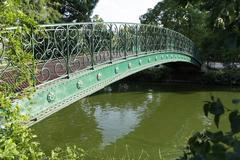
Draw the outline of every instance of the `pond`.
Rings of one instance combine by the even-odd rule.
[[[140,83],[142,82],[131,83],[122,81],[107,87],[101,91],[86,98],[80,100],[33,126],[34,131],[37,136],[43,150],[49,153],[54,147],[78,146],[93,154],[99,154],[103,157],[122,157],[126,156],[139,157],[143,157],[151,159],[159,159],[159,157],[163,157],[167,159],[173,159],[182,154],[182,150],[186,144],[187,140],[194,132],[203,130],[205,128],[213,130],[218,130],[212,121],[213,117],[205,118],[203,111],[204,101],[208,101],[213,96],[220,99],[223,104],[229,108],[233,108],[238,107],[232,103],[232,99],[240,98],[240,94],[239,89],[218,87],[207,87],[196,85],[182,85],[166,84],[162,85],[155,83]],[[226,116],[220,118],[220,129],[229,130],[228,117]]]

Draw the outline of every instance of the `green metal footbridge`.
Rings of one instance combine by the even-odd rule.
[[[31,116],[31,120],[28,125],[31,125],[41,120],[82,98],[92,94],[113,83],[135,73],[157,65],[174,62],[181,62],[190,63],[198,67],[202,65],[193,42],[182,34],[169,29],[158,26],[129,23],[73,23],[69,24],[40,25],[39,29],[39,33],[34,33],[23,36],[23,46],[34,55],[34,59],[36,70],[33,77],[35,81],[35,86],[36,90],[29,101],[27,98],[17,102],[24,107],[30,106],[31,110],[22,110]],[[6,65],[1,70],[1,82],[10,83],[14,83],[13,75],[15,74],[14,69]],[[4,42],[2,39],[2,51],[0,62],[2,67],[4,63]],[[24,84],[16,91],[20,91],[28,86]],[[15,31],[12,27],[11,31]],[[29,67],[33,66],[29,63]]]

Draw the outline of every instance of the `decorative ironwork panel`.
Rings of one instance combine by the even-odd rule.
[[[130,23],[97,23],[75,23],[63,24],[43,25],[39,26],[38,30],[30,33],[21,33],[23,49],[24,48],[26,52],[31,52],[33,55],[33,61],[26,64],[27,68],[36,68],[36,73],[32,73],[37,85],[59,78],[69,77],[71,73],[85,69],[92,68],[96,65],[107,63],[132,56],[154,52],[173,51],[184,53],[199,59],[193,42],[189,39],[181,34],[166,28],[158,26],[140,24]],[[18,68],[11,63],[11,61],[4,56],[7,50],[7,41],[3,34],[1,34],[0,41],[0,72],[1,83],[10,84],[16,83]],[[13,33],[16,28],[12,28],[7,31]],[[27,84],[22,84],[23,88],[29,85]]]

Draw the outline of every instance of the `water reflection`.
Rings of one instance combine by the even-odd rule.
[[[183,86],[179,87],[173,86],[159,86],[155,84],[120,84],[105,88],[103,91],[83,99],[60,111],[34,126],[42,147],[46,152],[58,146],[75,145],[82,147],[87,150],[104,150],[104,153],[111,152],[121,155],[125,152],[126,143],[134,153],[138,154],[143,149],[148,153],[158,154],[160,148],[162,152],[177,151],[186,140],[194,131],[199,130],[205,126],[211,128],[213,125],[203,116],[202,111],[203,102],[209,99],[209,95],[213,95],[220,98],[228,107],[231,102],[233,97],[240,97],[240,93],[228,90],[224,91],[218,90],[203,91],[198,88],[193,88],[190,86]]]
[[[141,121],[145,114],[148,114],[147,109],[149,110],[149,104],[153,102],[154,97],[153,94],[153,90],[149,90],[147,93],[139,92],[127,92],[128,86],[124,84],[117,88],[124,92],[111,93],[111,88],[109,87],[103,91],[106,93],[97,94],[79,101],[68,108],[66,108],[41,122],[33,127],[38,136],[38,138],[44,145],[43,150],[49,150],[57,146],[74,145],[78,145],[81,147],[97,149],[99,148],[103,148],[108,145],[115,143],[119,139],[134,131]]]
[[[90,116],[94,116],[94,118],[97,124],[97,129],[101,134],[102,138],[102,142],[99,148],[102,148],[115,142],[120,138],[121,138],[133,131],[138,125],[141,121],[145,112],[148,107],[149,103],[153,101],[154,97],[152,93],[154,90],[149,90],[147,94],[140,93],[132,94],[132,93],[127,96],[125,95],[129,93],[125,93],[115,94],[111,93],[104,93],[101,95],[91,97],[81,100],[81,106],[85,112],[89,114]],[[119,90],[127,91],[128,88],[126,84],[120,85]],[[103,90],[106,92],[108,92],[111,90],[109,86]],[[100,99],[105,99],[108,101],[103,101]],[[120,95],[122,94],[125,96]],[[159,102],[159,97],[158,100]]]
[[[115,142],[118,139],[126,135],[130,132],[134,130],[135,127],[139,124],[140,118],[139,118],[141,114],[142,114],[144,110],[143,108],[138,110],[126,109],[115,109],[107,111],[108,110],[102,110],[99,106],[96,110],[95,114],[97,125],[98,123],[98,128],[102,134],[103,140],[102,138],[103,143],[100,145],[103,147],[110,144]]]

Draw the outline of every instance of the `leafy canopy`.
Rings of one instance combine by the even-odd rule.
[[[141,16],[140,19],[141,23],[151,24],[155,24],[175,30],[182,33],[191,39],[196,43],[200,50],[203,60],[208,61],[218,61],[226,63],[236,62],[239,58],[240,45],[240,36],[239,32],[240,26],[240,12],[239,8],[240,0],[173,0],[163,0],[156,5],[153,9],[149,9],[147,13]]]

